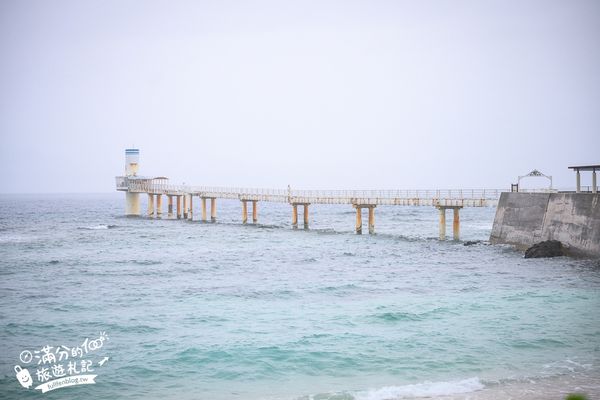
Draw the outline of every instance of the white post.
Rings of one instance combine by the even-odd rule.
[[[581,192],[580,177],[580,172],[578,169],[576,172],[576,193],[580,193]]]

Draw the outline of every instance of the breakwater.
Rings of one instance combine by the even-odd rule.
[[[536,243],[547,240],[559,240],[566,248],[568,253],[575,256],[600,257],[600,194],[596,193],[501,193],[490,238],[490,242],[494,244],[511,244],[520,249],[524,249]]]

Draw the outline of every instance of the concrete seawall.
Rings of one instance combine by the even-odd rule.
[[[522,250],[527,248],[536,243],[547,240],[560,240],[565,246],[569,254],[576,256],[600,257],[600,194],[579,193],[502,193],[498,205],[491,235],[490,242],[494,244],[511,244]]]

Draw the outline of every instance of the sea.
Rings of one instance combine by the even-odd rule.
[[[349,205],[310,205],[310,229],[292,229],[290,205],[258,202],[259,223],[243,225],[239,200],[217,200],[217,223],[200,222],[199,200],[194,203],[194,221],[164,218],[125,217],[123,193],[0,195],[0,399],[118,399],[379,400],[408,399],[563,399],[570,393],[586,393],[589,399],[600,398],[600,260],[562,258],[526,259],[512,247],[488,244],[495,213],[495,207],[461,209],[461,240],[438,241],[438,212],[434,207],[382,206],[375,208],[375,234],[354,234],[355,210]],[[55,383],[61,379],[71,382],[71,386]]]

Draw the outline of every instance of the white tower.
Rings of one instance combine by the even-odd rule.
[[[125,173],[126,177],[137,176],[139,161],[139,149],[132,148],[128,149],[125,149],[126,160]]]
[[[125,169],[125,173],[126,179],[134,179],[137,175],[139,164],[139,149],[135,148],[125,149],[126,162]],[[126,195],[126,215],[139,216],[140,214],[140,206],[139,193],[133,193],[127,190]]]

